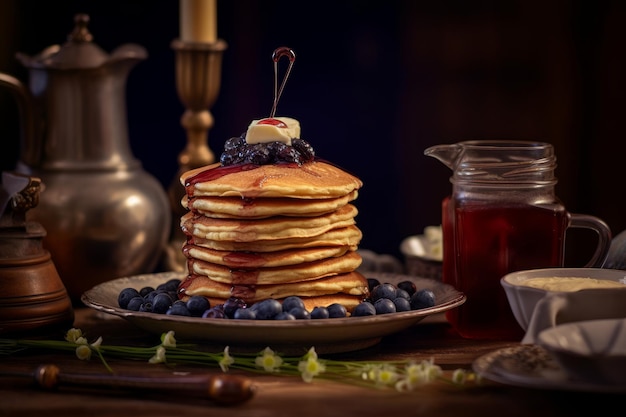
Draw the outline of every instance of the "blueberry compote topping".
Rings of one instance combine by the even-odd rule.
[[[314,160],[315,156],[314,150],[308,142],[302,139],[292,139],[292,144],[291,146],[279,141],[263,143],[249,144],[245,141],[245,133],[238,137],[234,137],[226,141],[224,151],[220,157],[220,162],[222,166],[227,166],[241,164],[247,164],[264,165],[282,163],[294,163],[300,165]]]
[[[226,141],[223,152],[220,157],[221,166],[227,166],[243,164],[264,165],[284,163],[301,165],[314,160],[315,156],[314,151],[308,142],[297,137],[286,136],[291,135],[297,136],[299,132],[299,126],[296,133],[289,130],[287,124],[282,120],[275,118],[276,107],[290,73],[295,60],[295,53],[289,47],[279,47],[274,51],[272,58],[274,65],[274,96],[273,105],[269,117],[260,120],[255,124],[274,126],[283,132],[278,132],[278,136],[285,136],[287,140],[279,140],[273,141],[273,136],[267,136],[260,140],[256,137],[248,143],[246,139],[247,131],[238,137],[234,137]],[[289,65],[279,89],[278,84],[278,61],[284,57],[288,58]]]

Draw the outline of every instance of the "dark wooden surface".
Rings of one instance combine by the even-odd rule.
[[[245,416],[273,416],[286,415],[299,417],[340,415],[345,416],[405,416],[409,415],[432,416],[563,416],[581,415],[596,407],[621,406],[623,395],[585,393],[521,388],[484,381],[479,385],[470,384],[460,387],[444,382],[435,382],[408,393],[359,387],[320,380],[310,384],[304,383],[297,377],[283,377],[237,372],[230,374],[251,377],[256,392],[252,399],[240,405],[225,407],[208,400],[187,398],[183,395],[161,395],[123,391],[99,391],[83,389],[62,389],[54,393],[34,388],[27,379],[0,377],[0,416],[79,415],[118,417],[122,415],[143,416],[189,416],[226,415],[230,417]],[[356,360],[431,358],[444,369],[447,376],[458,367],[469,369],[474,359],[493,350],[517,344],[503,341],[475,341],[462,339],[455,335],[442,316],[428,318],[413,328],[386,338],[377,346],[361,351],[339,355]],[[154,344],[155,336],[145,333],[122,319],[114,318],[105,319],[90,310],[77,309],[75,326],[92,336],[101,335],[108,344]],[[64,371],[78,373],[107,373],[97,358],[81,362],[71,353],[51,353],[0,357],[0,371],[31,371],[43,363],[54,363]],[[117,373],[157,376],[172,376],[172,369],[158,365],[147,365],[143,362],[109,359],[109,363]],[[188,372],[194,375],[219,372],[213,369],[185,366],[176,366],[176,372]]]

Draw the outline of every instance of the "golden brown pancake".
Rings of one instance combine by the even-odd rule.
[[[182,206],[196,213],[204,214],[208,217],[219,218],[265,218],[273,216],[319,216],[334,211],[357,198],[359,192],[355,190],[350,193],[340,197],[321,199],[306,199],[284,198],[277,197],[271,198],[212,197],[194,197],[190,198],[184,197],[181,202]]]
[[[181,284],[182,291],[180,296],[184,298],[194,295],[201,295],[213,299],[220,299],[225,300],[232,296],[241,299],[250,304],[270,298],[281,299],[291,296],[308,297],[333,297],[337,294],[355,297],[361,301],[369,295],[366,278],[357,271],[347,273],[305,282],[292,283],[273,285],[231,285],[215,281],[208,277],[190,275]]]
[[[189,259],[188,264],[189,273],[210,277],[214,281],[232,285],[240,284],[253,285],[286,284],[315,280],[325,277],[353,271],[359,267],[362,261],[361,256],[356,252],[349,252],[344,255],[337,257],[328,258],[316,261],[278,267],[247,269],[232,269],[228,267],[196,259]]]
[[[316,261],[341,256],[352,249],[348,246],[326,246],[307,248],[290,249],[272,252],[221,251],[202,247],[195,245],[188,244],[183,247],[183,252],[187,258],[196,259],[232,268],[247,268],[278,267]]]
[[[247,220],[237,219],[217,219],[208,217],[190,212],[181,217],[181,227],[184,233],[192,236],[211,240],[224,241],[251,242],[261,240],[273,240],[289,238],[302,238],[316,236],[335,228],[344,227],[355,224],[354,218],[359,212],[353,204],[348,204],[335,211],[318,217],[300,218],[278,216],[265,219],[251,219]]]
[[[346,227],[332,229],[318,236],[308,237],[289,238],[276,240],[260,240],[248,242],[224,241],[219,241],[194,237],[189,238],[190,243],[203,247],[225,251],[271,252],[296,248],[309,248],[319,246],[348,246],[355,251],[362,237],[362,231],[354,225]]]
[[[262,197],[282,197],[312,199],[331,198],[344,196],[362,187],[362,181],[356,177],[329,163],[318,161],[313,161],[301,165],[293,164],[283,164],[239,167],[235,166],[223,167],[218,163],[188,171],[181,176],[180,180],[190,197],[206,196],[255,198]],[[201,176],[210,177],[206,181],[202,180]],[[193,184],[195,176],[198,182]],[[226,175],[221,175],[219,171],[211,172],[219,170]]]

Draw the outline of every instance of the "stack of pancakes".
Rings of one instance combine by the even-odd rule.
[[[213,305],[224,303],[230,297],[237,297],[250,304],[269,298],[280,300],[293,295],[303,298],[307,309],[339,302],[350,311],[368,295],[367,280],[355,270],[361,265],[361,258],[356,251],[362,235],[354,220],[358,212],[353,203],[363,182],[332,164],[317,160],[300,164],[247,165],[221,166],[219,163],[187,172],[180,178],[187,194],[182,203],[189,211],[181,219],[181,227],[188,239],[183,251],[188,260],[188,277],[182,281],[180,295],[182,299],[195,295],[207,296]]]

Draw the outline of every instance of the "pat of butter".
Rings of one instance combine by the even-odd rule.
[[[287,117],[275,117],[275,119],[283,123],[285,126],[278,126],[274,124],[258,124],[262,120],[268,120],[266,119],[260,119],[252,121],[247,130],[246,137],[247,144],[265,143],[277,141],[282,142],[288,145],[291,145],[291,139],[300,138],[300,127],[299,122],[295,119]]]

